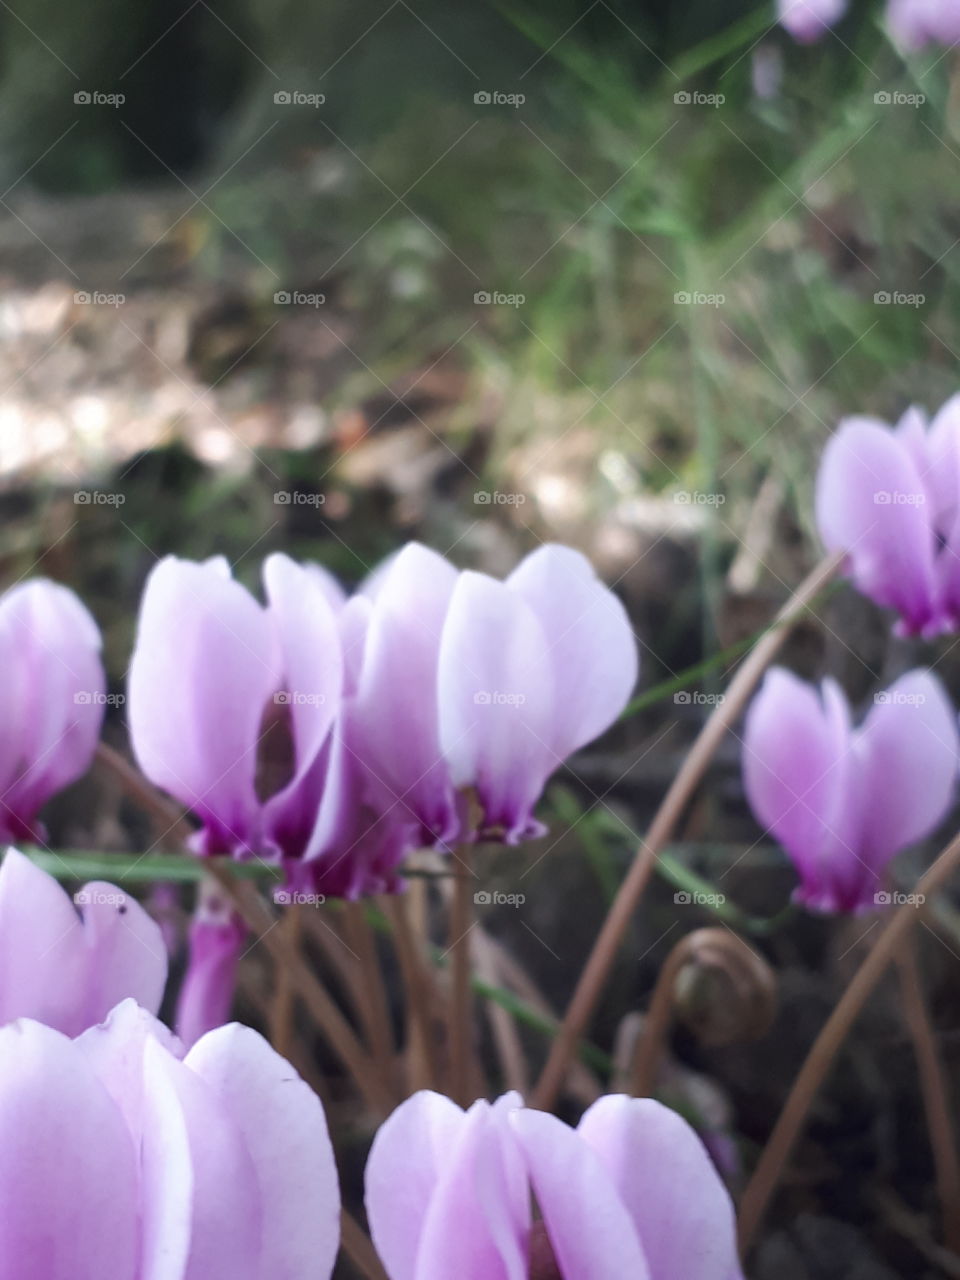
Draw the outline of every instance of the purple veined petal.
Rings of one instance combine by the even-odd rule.
[[[168,1028],[131,998],[123,1000],[111,1011],[103,1022],[88,1029],[74,1041],[122,1113],[128,1129],[135,1137],[138,1146],[143,1126],[144,1075],[143,1062],[146,1039],[155,1039],[178,1060],[184,1056],[184,1047]]]
[[[167,957],[158,926],[140,905],[116,886],[100,882],[84,885],[73,902],[57,881],[12,847],[6,852],[0,872],[0,1023],[27,1016],[74,1036],[103,1019],[120,1000],[131,996],[154,1012],[159,1008],[167,975]],[[81,907],[82,920],[74,904]]]
[[[677,1114],[654,1100],[613,1095],[601,1098],[586,1111],[577,1129],[580,1138],[596,1153],[635,1226],[647,1259],[651,1280],[725,1280],[742,1275],[737,1256],[735,1216],[731,1199],[696,1132]]]
[[[416,543],[410,543],[380,573],[366,637],[364,657],[351,717],[355,725],[357,750],[369,773],[369,785],[379,809],[395,809],[397,821],[417,820],[423,827],[425,839],[448,843],[458,834],[457,802],[438,742],[437,667],[445,617],[458,575],[451,565],[441,556]]]
[[[133,896],[106,882],[89,882],[76,894],[74,901],[80,908],[83,922],[80,934],[82,950],[75,956],[84,985],[72,1033],[76,1034],[104,1019],[119,1002],[130,997],[154,1015],[159,1010],[167,980],[168,958],[161,929]]]
[[[82,927],[75,905],[60,884],[17,850],[9,848],[0,867],[0,1022],[6,1023],[25,1016],[75,1035],[75,1010],[81,1002],[83,980],[79,963]]]
[[[4,1136],[0,1148],[0,1280],[133,1280],[142,1280],[136,1262],[137,1236],[136,1153],[122,1115],[76,1045],[54,1029],[24,1019],[0,1030],[0,1131]]]
[[[263,1280],[257,1265],[264,1228],[257,1176],[241,1130],[215,1090],[151,1036],[144,1041],[144,1093],[141,1165],[143,1172],[143,1280]],[[184,1261],[184,1224],[188,1237]]]
[[[800,43],[812,43],[819,39],[844,16],[847,8],[847,0],[778,0],[778,21]]]
[[[372,607],[370,600],[363,596],[354,596],[345,605],[339,616],[341,642],[344,664],[344,695],[351,696],[355,694],[361,674]]]
[[[425,1216],[447,1162],[453,1158],[465,1130],[466,1114],[448,1098],[432,1091],[421,1091],[402,1103],[381,1126],[374,1139],[365,1169],[365,1205],[374,1245],[392,1280],[422,1280],[417,1269]]]
[[[274,695],[275,701],[282,700],[289,713],[295,753],[295,773],[289,783],[263,806],[266,835],[282,850],[302,846],[315,818],[324,771],[317,764],[341,704],[344,671],[338,620],[319,578],[279,553],[268,558],[264,565],[264,578],[269,604],[269,614],[282,660],[284,689]]]
[[[263,1224],[256,1280],[330,1280],[340,1241],[340,1197],[337,1170],[323,1108],[318,1098],[292,1067],[253,1030],[232,1023],[204,1036],[188,1053],[184,1065],[206,1082],[220,1099],[242,1135],[256,1174]]]
[[[514,843],[544,830],[531,815],[548,777],[563,761],[553,747],[555,702],[548,641],[538,616],[518,591],[479,572],[463,572],[451,599],[440,652],[439,675],[440,742],[456,787],[473,787],[484,813],[482,826],[486,830],[502,828],[504,841]]]
[[[329,606],[335,614],[339,614],[347,603],[348,598],[338,579],[324,567],[312,562],[302,566],[307,574],[322,591]]]
[[[526,557],[507,580],[507,586],[521,594],[537,615],[547,639],[550,664],[554,674],[554,698],[551,747],[563,759],[605,731],[624,709],[635,685],[638,672],[637,644],[625,609],[615,595],[599,580],[588,560],[575,550],[549,543]]]
[[[455,1148],[442,1168],[424,1217],[415,1273],[416,1280],[502,1280],[527,1280],[530,1221],[529,1192],[520,1180],[521,1200],[516,1200],[517,1178],[510,1172],[517,1163],[516,1141],[499,1114],[483,1099],[472,1106],[466,1116]]]
[[[939,680],[929,671],[918,669],[905,674],[875,699],[875,704],[854,737],[857,762],[869,802],[864,806],[862,848],[864,858],[875,872],[880,872],[896,853],[930,834],[945,817],[956,796],[960,745],[955,712]],[[872,890],[882,887],[877,881]]]
[[[509,1121],[523,1150],[530,1179],[561,1274],[583,1280],[661,1280],[649,1268],[637,1229],[618,1192],[618,1188],[598,1157],[576,1132],[551,1114],[525,1109],[514,1112]],[[680,1280],[678,1275],[662,1280]]]
[[[281,682],[279,652],[266,614],[242,585],[232,580],[222,560],[198,564],[167,557],[154,568],[145,586],[129,680],[129,722],[133,749],[144,774],[200,817],[205,828],[198,841],[199,852],[244,852],[259,845],[259,805],[254,786],[260,725],[265,705]]]
[[[859,899],[861,878],[868,871],[859,854],[861,810],[847,703],[834,681],[825,681],[822,700],[815,689],[782,668],[771,668],[748,711],[744,728],[742,761],[746,795],[757,820],[785,847],[801,878],[797,899],[818,910],[843,910]]]
[[[204,1035],[228,1021],[235,991],[237,966],[242,953],[248,944],[248,930],[221,895],[218,883],[208,884],[206,878],[200,889],[189,934],[187,967],[178,997],[175,1023],[178,1036],[187,1047],[192,1046]]]
[[[104,713],[105,677],[100,656],[101,639],[97,626],[88,611],[70,589],[39,578],[14,587],[0,599],[0,654],[5,674],[2,697],[6,741],[0,752],[0,831],[13,838],[32,836],[35,813],[52,795],[84,774],[92,761]]]
[[[934,629],[943,625],[934,566],[935,537],[926,487],[904,442],[878,421],[852,417],[843,421],[824,451],[817,479],[816,508],[818,527],[828,551],[845,551],[850,573],[857,588],[879,604],[897,610],[911,633]]]

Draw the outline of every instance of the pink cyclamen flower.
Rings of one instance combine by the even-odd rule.
[[[336,582],[316,565],[299,565],[282,555],[272,555],[264,562],[265,607],[234,579],[222,557],[198,564],[167,557],[153,569],[144,591],[129,678],[129,722],[133,748],[144,774],[195,813],[203,825],[191,842],[196,853],[259,857],[284,864],[293,882],[333,895],[354,896],[393,888],[393,869],[411,845],[399,823],[367,813],[360,763],[350,743],[345,704],[354,684],[365,630],[365,601],[346,603]],[[285,775],[263,779],[259,765],[275,728],[291,760]]]
[[[945,816],[955,796],[960,747],[954,710],[938,680],[926,670],[908,672],[880,695],[861,725],[853,729],[848,702],[836,682],[827,678],[819,691],[784,669],[772,668],[747,713],[743,747],[743,769],[746,794],[756,817],[784,846],[802,880],[794,898],[815,911],[860,912],[890,900],[885,890],[885,871],[895,854],[931,833]]]
[[[105,676],[100,656],[101,636],[92,617],[71,590],[47,580],[37,578],[14,587],[0,598],[0,724],[0,840],[31,840],[44,836],[35,816],[46,801],[85,773],[93,758],[103,717],[105,696]]]
[[[335,1164],[321,1103],[296,1073],[255,1031],[234,1024],[205,1035],[185,1056],[176,1039],[130,1000],[116,1007],[107,1022],[74,1040],[27,1018],[0,1029],[0,1280],[265,1280],[329,1280],[339,1242],[339,1197]]]
[[[471,790],[480,808],[479,834],[513,843],[544,831],[532,815],[548,777],[575,751],[601,734],[624,710],[639,670],[636,643],[624,608],[579,552],[557,545],[545,545],[526,557],[504,583],[478,572],[457,573],[444,558],[415,543],[404,548],[376,573],[368,589],[372,602],[353,713],[355,749],[367,767],[379,804],[400,810],[420,825],[422,839],[442,844],[474,834],[466,826],[465,793]]]
[[[920,409],[908,409],[895,428],[871,418],[856,417],[843,420],[824,451],[817,480],[815,515],[827,550],[845,552],[847,570],[857,588],[880,605],[900,613],[900,630],[908,634],[934,635],[960,626],[960,398],[948,400],[929,424]]]
[[[800,43],[812,43],[819,39],[843,17],[847,8],[847,0],[778,0],[778,21]]]
[[[269,605],[263,608],[230,574],[226,561],[219,557],[199,564],[167,557],[152,570],[144,591],[129,678],[129,720],[133,749],[145,774],[201,818],[203,826],[194,844],[198,852],[249,855],[273,846],[277,855],[309,826],[316,808],[310,783],[320,760],[340,698],[342,663],[333,607],[318,574],[277,554],[264,563],[264,579]],[[257,790],[258,750],[268,714],[288,714],[294,759],[293,774],[264,801]]]
[[[205,1034],[228,1021],[235,989],[237,965],[248,940],[248,930],[223,897],[216,883],[208,884],[206,877],[198,892],[198,898],[189,932],[187,965],[177,1001],[175,1028],[178,1036],[188,1048]]]
[[[505,1095],[492,1105],[480,1100],[465,1113],[446,1097],[425,1090],[404,1102],[378,1131],[366,1168],[366,1207],[374,1242],[391,1280],[543,1280],[556,1276],[573,1280],[740,1280],[732,1202],[698,1137],[680,1116],[653,1100],[606,1095],[590,1107],[575,1130],[548,1113],[525,1109],[519,1094]],[[533,1220],[530,1194],[536,1198],[542,1218]]]
[[[960,41],[960,4],[955,0],[890,0],[887,10],[887,25],[896,43],[906,49],[917,49],[928,43],[936,43],[951,46]]]
[[[6,852],[0,871],[0,1025],[26,1016],[73,1036],[103,1020],[118,1002],[130,996],[154,1014],[159,1008],[167,976],[167,957],[161,931],[136,900],[112,884],[97,882],[87,884],[71,899],[57,881],[12,847]]]

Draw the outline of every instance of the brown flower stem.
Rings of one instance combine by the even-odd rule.
[[[701,731],[662,802],[609,911],[580,976],[562,1024],[532,1097],[531,1106],[550,1111],[563,1085],[571,1060],[592,1016],[659,855],[673,833],[675,827],[727,731],[743,709],[761,676],[780,648],[791,626],[804,614],[835,573],[842,559],[838,554],[824,559],[804,580],[778,614],[773,624],[749,653],[731,683],[723,701],[717,704]]]
[[[896,958],[899,971],[905,1021],[913,1043],[935,1169],[938,1193],[943,1221],[943,1238],[949,1249],[960,1255],[960,1173],[953,1118],[946,1079],[925,999],[914,939],[908,935],[898,950]]]
[[[741,1201],[739,1220],[740,1248],[745,1255],[752,1243],[813,1100],[855,1018],[916,922],[918,913],[914,905],[907,903],[897,908],[845,991],[816,1039],[799,1072]],[[956,836],[945,848],[917,884],[915,892],[930,898],[960,865],[960,836]]]
[[[341,1249],[366,1280],[390,1280],[386,1272],[379,1260],[371,1240],[348,1211],[344,1207],[341,1211]]]
[[[404,986],[411,1066],[410,1092],[422,1088],[436,1089],[440,1084],[431,1011],[434,979],[415,937],[408,912],[407,895],[384,895],[381,904],[392,925],[392,936]]]
[[[458,867],[453,879],[449,921],[449,953],[451,957],[451,980],[449,1010],[451,1097],[462,1106],[467,1106],[473,1101],[471,1060],[472,1056],[473,1009],[469,935],[473,924],[472,897],[475,878],[471,864],[472,847],[467,843],[459,849],[457,856]]]
[[[215,876],[258,942],[264,945],[276,965],[287,969],[292,984],[340,1060],[353,1077],[372,1110],[384,1118],[393,1109],[394,1099],[390,1090],[380,1075],[376,1064],[365,1051],[350,1025],[330,996],[307,967],[301,955],[294,949],[277,925],[277,921],[253,885],[236,879],[229,870],[210,860],[210,875]]]
[[[269,1017],[270,1039],[275,1050],[285,1058],[290,1059],[293,1043],[293,1021],[295,1005],[295,992],[287,966],[276,966],[273,997],[270,1006]],[[283,931],[286,944],[300,955],[301,925],[301,907],[291,904],[282,916],[278,928]]]
[[[659,1065],[672,1021],[673,1001],[676,982],[681,971],[692,955],[691,935],[687,935],[673,947],[658,974],[648,1011],[638,1038],[630,1073],[630,1094],[634,1097],[647,1097],[653,1094]]]
[[[384,977],[377,953],[374,935],[362,904],[358,902],[345,902],[344,909],[347,936],[351,947],[359,959],[361,986],[363,997],[360,1008],[368,1045],[388,1079],[393,1074],[394,1052],[393,1034]]]
[[[486,1012],[500,1064],[502,1079],[506,1089],[519,1092],[524,1098],[530,1089],[526,1059],[515,1020],[506,1008],[489,999],[485,1002]],[[491,987],[496,987],[500,980],[500,966],[489,936],[478,926],[472,932],[471,939],[473,956],[478,977]]]
[[[104,742],[98,742],[94,758],[114,775],[125,792],[134,800],[153,818],[160,830],[159,842],[180,850],[193,831],[180,808],[156,790],[122,754]]]

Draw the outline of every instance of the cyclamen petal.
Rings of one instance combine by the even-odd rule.
[[[234,995],[237,965],[248,938],[248,930],[219,893],[219,886],[204,883],[201,887],[190,928],[188,962],[178,997],[175,1023],[178,1037],[190,1047],[203,1035],[227,1022]]]
[[[501,829],[508,844],[543,832],[531,814],[549,775],[563,762],[552,746],[557,693],[548,655],[548,638],[534,611],[517,591],[482,574],[463,573],[450,600],[439,657],[440,742],[457,788],[473,787],[483,812],[483,832]]]
[[[960,10],[954,0],[890,0],[887,11],[887,25],[896,43],[909,50],[919,48],[928,43],[936,42],[950,47],[960,41]]]
[[[930,833],[945,816],[955,796],[960,747],[955,714],[939,682],[930,672],[912,671],[876,697],[876,704],[859,729],[852,728],[847,700],[832,681],[825,682],[821,694],[784,670],[769,671],[747,714],[743,742],[743,769],[746,794],[757,819],[784,845],[801,878],[795,897],[817,911],[859,911],[873,908],[884,888],[884,870],[897,852]]]
[[[136,1266],[125,1274],[106,1267],[99,1276],[129,1275],[130,1280],[329,1280],[338,1251],[340,1201],[335,1163],[321,1103],[292,1067],[251,1029],[231,1024],[203,1036],[187,1055],[165,1029],[129,1002],[115,1009],[106,1023],[88,1031],[77,1042],[61,1041],[109,1099],[130,1151],[140,1153],[137,1167],[123,1169],[125,1197],[115,1194],[110,1221],[121,1231],[131,1227],[138,1252]],[[88,1183],[75,1195],[77,1213],[96,1203],[101,1191]],[[62,1155],[68,1168],[88,1169],[89,1152],[68,1150]],[[60,1117],[58,1094],[50,1091],[42,1100],[48,1114]],[[80,1274],[93,1280],[93,1271],[50,1273],[53,1280]],[[0,1075],[0,1096],[5,1084],[6,1068]],[[0,1258],[6,1251],[6,1239],[0,1240]],[[51,1212],[37,1195],[43,1214]]]
[[[843,17],[847,8],[847,0],[778,0],[778,21],[800,43],[811,43],[817,40]]]
[[[266,613],[242,586],[232,580],[222,559],[198,564],[166,558],[151,572],[142,599],[136,645],[129,673],[129,722],[133,749],[145,775],[199,816],[205,826],[196,843],[200,852],[244,853],[260,849],[260,812],[255,790],[256,754],[264,705],[281,683],[280,654]]]
[[[537,1257],[537,1277],[556,1266],[559,1274],[579,1280],[679,1280],[743,1280],[737,1259],[732,1205],[703,1147],[685,1121],[655,1101],[607,1097],[588,1111],[576,1131],[549,1114],[525,1109],[518,1095],[507,1095],[492,1106],[479,1101],[466,1113],[442,1096],[424,1092],[405,1101],[383,1125],[374,1140],[365,1174],[366,1206],[375,1245],[392,1280],[528,1280],[530,1257]],[[535,1197],[543,1219],[535,1223],[530,1212],[531,1196]]]
[[[880,423],[869,419],[855,418],[844,421],[825,449],[817,479],[816,512],[821,535],[828,550],[845,552],[855,585],[878,604],[896,609],[909,632],[933,632],[947,625],[938,588],[935,566],[936,540],[928,484],[915,459],[916,448]]]
[[[0,714],[4,727],[0,749],[0,840],[31,839],[43,833],[36,826],[36,813],[51,796],[84,774],[92,761],[103,717],[106,682],[100,655],[100,634],[92,617],[73,593],[63,586],[38,578],[16,586],[0,598]]]
[[[27,1016],[73,1036],[102,1020],[121,999],[130,996],[154,1013],[159,1009],[167,975],[167,957],[161,931],[136,900],[115,886],[99,882],[84,886],[73,901],[57,881],[12,847],[0,867],[0,1024]]]

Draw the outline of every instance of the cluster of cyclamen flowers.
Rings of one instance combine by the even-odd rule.
[[[956,713],[938,679],[928,670],[909,671],[876,698],[861,727],[852,729],[849,703],[834,681],[826,679],[819,693],[786,671],[771,669],[748,714],[744,734],[743,770],[747,794],[757,818],[782,842],[802,878],[796,899],[820,911],[862,911],[890,901],[885,875],[893,855],[934,831],[955,800],[960,754]],[[860,416],[843,421],[825,449],[817,481],[816,514],[826,549],[843,554],[844,569],[860,591],[879,605],[896,611],[899,634],[929,636],[960,629],[960,395],[949,400],[929,422],[921,409],[910,408],[895,427]]]
[[[960,40],[960,4],[955,0],[887,0],[886,24],[896,43],[907,50],[916,49],[933,42],[949,46]],[[796,40],[805,43],[816,41],[845,15],[849,0],[778,0],[778,19]]]
[[[636,645],[624,609],[576,551],[549,545],[528,556],[505,582],[455,569],[443,558],[413,543],[380,567],[350,600],[323,570],[274,555],[264,565],[265,606],[233,579],[225,562],[161,561],[145,589],[129,683],[130,738],[145,774],[195,815],[194,853],[264,859],[283,867],[292,883],[347,897],[399,888],[403,860],[415,849],[483,838],[515,844],[543,831],[533,813],[550,773],[621,714],[637,677]],[[74,898],[13,848],[0,866],[0,1279],[117,1280],[328,1280],[339,1248],[340,1189],[322,1105],[293,1069],[254,1030],[224,1025],[241,929],[215,895],[201,894],[175,1036],[156,1020],[167,979],[167,954],[160,928],[136,901],[111,884],[89,883]],[[700,1141],[682,1118],[652,1100],[605,1096],[573,1128],[510,1095],[463,1111],[441,1095],[421,1092],[401,1105],[375,1138],[366,1170],[366,1207],[374,1242],[391,1280],[620,1280],[740,1280],[731,1200]],[[931,671],[911,670],[885,690],[857,729],[843,691],[829,678],[818,692],[781,668],[771,670],[745,719],[743,763],[746,791],[757,818],[783,845],[801,876],[796,898],[815,911],[854,912],[882,904],[889,860],[938,826],[953,802],[960,760],[957,714]],[[863,594],[898,613],[900,633],[930,637],[960,627],[960,397],[929,422],[914,409],[894,428],[862,417],[843,422],[824,453],[816,490],[821,537]],[[42,840],[41,805],[88,768],[100,731],[106,688],[96,624],[67,589],[37,580],[0,598],[0,650],[7,668],[1,823],[3,838]],[[284,772],[264,768],[262,744],[286,741]]]
[[[161,930],[135,902],[109,883],[88,884],[76,896],[83,918],[57,882],[12,848],[0,868],[0,1199],[0,1277],[4,1280],[154,1280],[330,1280],[339,1247],[341,1202],[335,1160],[321,1103],[290,1065],[253,1030],[234,1024],[210,1031],[188,1049],[155,1018],[167,972]],[[400,1105],[375,1138],[366,1172],[366,1207],[375,1243],[390,1280],[547,1280],[558,1275],[573,1280],[739,1280],[732,1202],[699,1139],[683,1119],[656,1101],[609,1095],[591,1106],[575,1131],[549,1114],[526,1109],[518,1094],[475,1104],[467,1114],[443,1096],[423,1091]],[[542,1217],[530,1213],[534,1195]]]
[[[350,600],[324,570],[273,554],[264,564],[265,607],[231,576],[225,561],[163,561],[152,571],[145,588],[129,681],[129,724],[134,751],[145,775],[192,811],[203,824],[192,843],[196,852],[260,858],[283,865],[291,882],[325,894],[352,897],[395,888],[397,867],[411,851],[426,846],[442,848],[481,837],[513,844],[544,831],[532,814],[548,778],[570,754],[605,730],[622,711],[637,679],[637,646],[624,609],[581,554],[552,544],[531,553],[503,583],[478,572],[458,572],[443,556],[412,543],[378,568]],[[292,763],[278,785],[258,790],[258,756],[271,722],[288,738]]]

